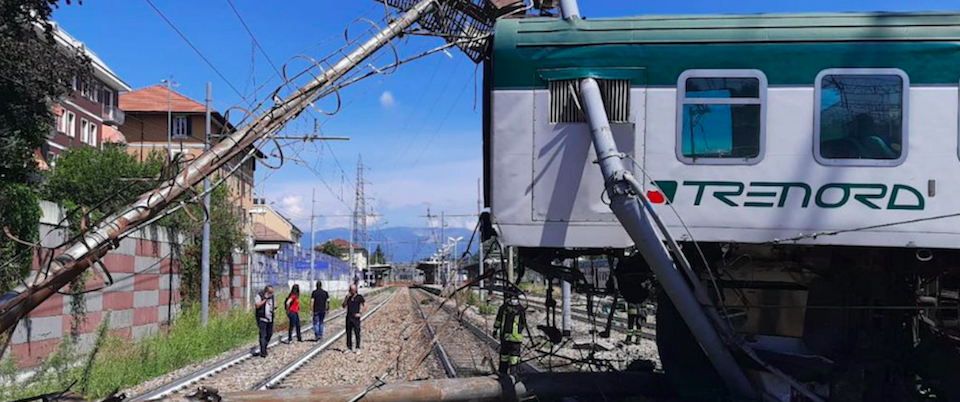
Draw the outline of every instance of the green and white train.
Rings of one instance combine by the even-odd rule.
[[[720,289],[715,297],[746,342],[776,366],[830,401],[914,400],[933,393],[941,400],[960,400],[960,365],[957,299],[960,274],[960,13],[878,13],[716,16],[669,16],[567,21],[555,18],[502,19],[496,23],[490,60],[485,64],[485,192],[502,243],[520,248],[521,261],[542,260],[544,256],[608,253],[623,256],[634,243],[610,210],[588,125],[579,106],[577,81],[590,76],[598,81],[617,146],[632,162],[632,170],[703,280]],[[676,312],[661,298],[658,339],[665,371],[690,396],[715,395],[713,376],[682,320],[670,319]]]

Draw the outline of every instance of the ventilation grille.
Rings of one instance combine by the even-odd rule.
[[[549,81],[550,103],[550,123],[565,123],[586,122],[585,116],[578,105],[579,97],[579,87],[578,80],[557,80]],[[612,123],[628,123],[630,104],[630,80],[598,80],[599,85],[608,120]]]

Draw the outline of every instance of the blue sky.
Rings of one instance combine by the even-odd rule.
[[[305,230],[309,227],[311,189],[317,189],[317,215],[340,215],[349,213],[358,156],[364,160],[366,189],[371,209],[382,215],[378,224],[393,226],[426,226],[426,208],[451,214],[475,213],[477,202],[477,182],[482,170],[480,93],[476,93],[481,78],[470,61],[456,52],[439,54],[405,65],[391,75],[376,76],[341,91],[341,112],[330,118],[320,116],[322,134],[352,137],[350,142],[286,146],[287,163],[277,171],[260,166],[257,176],[257,196],[267,198]],[[96,53],[134,89],[155,84],[172,75],[181,93],[202,101],[206,82],[213,82],[215,107],[222,111],[241,102],[242,97],[261,99],[280,83],[277,75],[264,55],[258,51],[226,0],[153,0],[156,5],[228,80],[224,82],[144,0],[89,0],[80,5],[63,6],[54,13],[54,19]],[[317,59],[336,51],[344,44],[344,29],[350,25],[355,33],[368,28],[364,22],[353,22],[359,17],[380,21],[384,9],[372,0],[253,1],[233,0],[235,6],[273,62],[279,67],[299,53]],[[588,18],[651,14],[747,13],[770,12],[859,11],[903,11],[960,9],[960,4],[948,1],[839,0],[777,1],[765,0],[668,2],[645,0],[580,0],[581,13]],[[395,45],[400,55],[411,55],[440,44],[437,39],[410,36]],[[287,127],[290,135],[313,132],[313,118],[307,115]],[[317,228],[348,226],[347,217],[322,217],[317,220]],[[453,226],[473,227],[469,218],[454,218]],[[290,69],[307,67],[303,58],[290,61]],[[375,65],[389,64],[393,56],[387,52]],[[333,109],[333,100],[321,103],[323,109]]]

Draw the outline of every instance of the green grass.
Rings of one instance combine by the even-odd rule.
[[[521,282],[518,286],[522,291],[528,294],[539,296],[546,296],[546,287],[543,283],[537,282]],[[557,293],[557,288],[555,286],[554,293]]]
[[[217,356],[225,352],[257,340],[258,331],[253,312],[240,309],[220,314],[211,314],[207,327],[201,327],[199,306],[187,306],[169,328],[136,342],[116,335],[105,335],[91,369],[83,396],[89,399],[100,399],[116,389],[124,389],[171,372],[188,365]],[[88,356],[77,355],[69,341],[65,340],[61,347],[36,369],[38,374],[25,383],[14,384],[18,371],[15,358],[10,352],[0,363],[0,400],[13,400],[46,393],[62,391],[72,383],[83,377],[83,365],[76,365],[77,360],[86,363]],[[277,295],[275,335],[285,335],[289,322],[282,304],[287,294]],[[302,292],[300,298],[301,325],[309,326],[312,320],[311,296]],[[341,299],[330,297],[330,310],[340,309]],[[81,393],[79,382],[72,389],[76,392]]]
[[[469,289],[465,289],[454,296],[461,303],[465,303],[469,305],[474,306],[478,309],[479,313],[483,315],[492,315],[496,313],[497,307],[489,303],[483,302],[477,293]]]
[[[136,342],[114,335],[105,336],[87,379],[87,384],[84,396],[88,398],[101,398],[118,388],[123,389],[175,370],[189,364],[213,357],[242,345],[256,340],[258,331],[251,312],[236,310],[228,313],[211,315],[207,328],[201,326],[199,306],[187,307],[168,329]],[[83,378],[83,367],[71,367],[71,363],[82,357],[85,362],[87,356],[79,356],[73,352],[69,342],[65,341],[60,349],[52,355],[38,370],[38,374],[25,384],[0,386],[0,399],[13,399],[62,390],[74,381]],[[4,376],[15,376],[15,362],[9,357],[0,366]],[[5,385],[13,381],[3,381]],[[82,391],[75,386],[74,391]]]

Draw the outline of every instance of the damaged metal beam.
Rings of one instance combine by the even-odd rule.
[[[159,187],[144,194],[135,202],[107,218],[68,247],[53,263],[50,270],[51,275],[35,286],[29,288],[0,307],[0,333],[6,332],[34,309],[79,275],[110,250],[117,246],[122,235],[149,221],[182,195],[190,191],[206,177],[237,155],[303,112],[327,88],[436,7],[436,0],[421,0],[383,30],[354,50],[315,79],[279,102],[275,106],[232,134],[223,138],[219,143],[203,153],[174,178]]]
[[[582,106],[590,128],[594,147],[610,201],[609,206],[635,244],[636,248],[651,267],[666,294],[674,304],[700,346],[731,393],[740,397],[751,398],[756,396],[755,390],[721,335],[722,328],[710,319],[711,312],[700,302],[694,289],[684,276],[669,254],[650,219],[632,192],[632,173],[625,167],[614,140],[598,83],[594,78],[583,78],[579,84]]]

